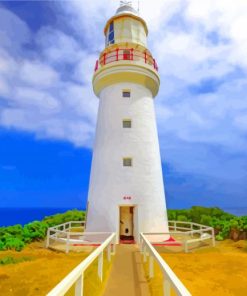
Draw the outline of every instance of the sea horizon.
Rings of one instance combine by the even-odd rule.
[[[73,207],[69,208],[65,207],[27,207],[23,208],[9,207],[0,207],[0,227],[9,226],[19,224],[24,225],[31,222],[36,220],[40,220],[44,219],[44,217],[66,212],[66,211],[75,209],[85,211],[85,208]],[[243,216],[247,215],[247,207],[222,207],[218,206],[223,210],[234,215],[239,216]],[[167,208],[170,209],[172,208]],[[187,208],[182,208],[185,209]]]

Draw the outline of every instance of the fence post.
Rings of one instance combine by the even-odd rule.
[[[69,253],[69,240],[70,236],[69,238],[70,233],[68,231],[67,233],[66,236],[67,234],[66,243],[66,253]]]
[[[152,255],[150,253],[149,260],[149,277],[152,278],[154,277],[154,260],[152,259],[154,259]]]
[[[46,246],[47,249],[49,247],[50,235],[50,230],[48,227],[47,233]]]
[[[215,246],[215,237],[214,228],[212,228],[212,233],[211,231],[212,237],[212,244],[214,248]]]
[[[117,235],[114,240],[113,238],[112,247],[112,254],[115,255],[116,249],[116,247]]]
[[[184,250],[186,254],[188,252],[188,248],[187,241],[185,239],[184,246]]]
[[[174,231],[177,231],[177,223],[178,222],[174,221]]]
[[[82,274],[76,282],[75,289],[75,296],[83,296],[83,284],[84,274]]]
[[[143,254],[144,245],[144,241],[142,237],[140,235],[140,245],[141,253]]]
[[[109,263],[111,260],[111,242],[107,247],[107,257]]]
[[[170,281],[165,278],[165,274],[164,277],[164,281],[163,286],[164,292],[164,296],[170,296],[171,292],[171,286]]]
[[[102,251],[99,256],[98,259],[98,275],[100,279],[101,282],[103,279],[103,251]]]
[[[146,247],[146,245],[144,245],[144,252],[143,250],[144,254],[144,262],[148,261],[147,260]]]

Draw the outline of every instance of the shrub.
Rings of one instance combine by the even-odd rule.
[[[0,243],[0,251],[5,250],[5,245],[1,240]]]
[[[215,237],[217,241],[223,241],[224,239],[222,235],[221,234],[217,234],[219,235],[215,235],[217,236]]]
[[[36,240],[40,240],[45,238],[48,227],[48,224],[43,222],[37,221],[35,221],[25,225],[23,229],[24,241],[26,242],[30,242]]]
[[[12,237],[8,237],[5,242],[4,245],[4,249],[6,250],[10,249],[18,251],[20,251],[25,247],[25,243],[21,240],[18,238]]]
[[[0,259],[0,265],[2,265],[13,264],[22,262],[26,261],[30,261],[33,259],[29,257],[13,258],[15,257],[6,256],[8,257],[4,257]]]

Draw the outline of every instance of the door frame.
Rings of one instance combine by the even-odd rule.
[[[136,228],[137,230],[135,223],[137,221],[137,217],[135,217],[137,214],[137,205],[135,204],[121,204],[119,205],[118,206],[118,216],[117,214],[118,218],[117,223],[118,223],[117,228],[117,241],[119,244],[120,238],[120,215],[121,207],[127,207],[131,208],[132,206],[133,210],[133,218],[132,216],[133,224],[133,236],[135,241],[137,241],[136,234]]]

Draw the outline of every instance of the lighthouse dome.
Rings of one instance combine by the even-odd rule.
[[[125,5],[121,5],[118,9],[117,8],[116,15],[128,13],[128,14],[130,13],[136,15],[138,15],[138,13],[132,6],[128,4],[123,4]]]

